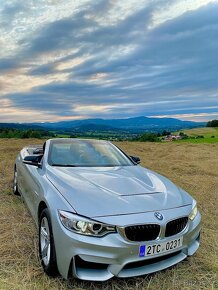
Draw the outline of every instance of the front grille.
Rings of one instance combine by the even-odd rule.
[[[154,240],[158,237],[160,230],[160,225],[156,224],[144,224],[140,225],[137,225],[129,226],[125,228],[125,234],[127,239],[131,241],[139,241],[137,242],[145,241],[149,241]]]
[[[188,217],[181,217],[183,218],[179,218],[171,221],[167,223],[166,227],[165,236],[167,237],[178,234],[179,233],[186,227],[188,221]]]

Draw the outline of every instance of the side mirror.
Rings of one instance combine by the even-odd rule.
[[[133,163],[139,164],[141,161],[139,157],[135,156],[130,156],[130,158],[135,162]]]
[[[41,167],[41,162],[40,164],[42,157],[42,155],[31,155],[24,157],[23,162],[25,164],[34,166]]]

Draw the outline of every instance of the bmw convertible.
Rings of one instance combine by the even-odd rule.
[[[38,228],[39,242],[39,256],[43,269],[48,275],[53,276],[59,273],[65,278],[74,277],[85,280],[104,281],[116,276],[121,278],[143,275],[158,271],[174,265],[195,253],[199,247],[201,227],[200,223],[201,217],[195,200],[185,191],[166,178],[153,171],[139,165],[140,161],[139,157],[129,156],[111,142],[99,140],[57,138],[46,141],[43,146],[33,145],[23,148],[18,155],[15,163],[13,188],[14,194],[21,196],[28,208]]]

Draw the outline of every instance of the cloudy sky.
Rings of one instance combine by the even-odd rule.
[[[218,1],[206,0],[81,0],[21,0],[0,0],[0,122],[10,122],[55,121],[95,117],[114,118],[141,116],[169,116],[187,120],[203,121],[218,118]]]

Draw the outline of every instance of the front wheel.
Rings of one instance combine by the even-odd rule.
[[[18,175],[16,167],[15,166],[14,172],[13,187],[13,193],[16,195],[20,195],[18,188],[18,182],[17,184]]]
[[[42,211],[42,212],[40,216],[39,225],[39,255],[41,262],[43,268],[46,274],[53,277],[57,275],[58,274],[56,258],[54,241],[50,216],[48,209],[47,208]]]

